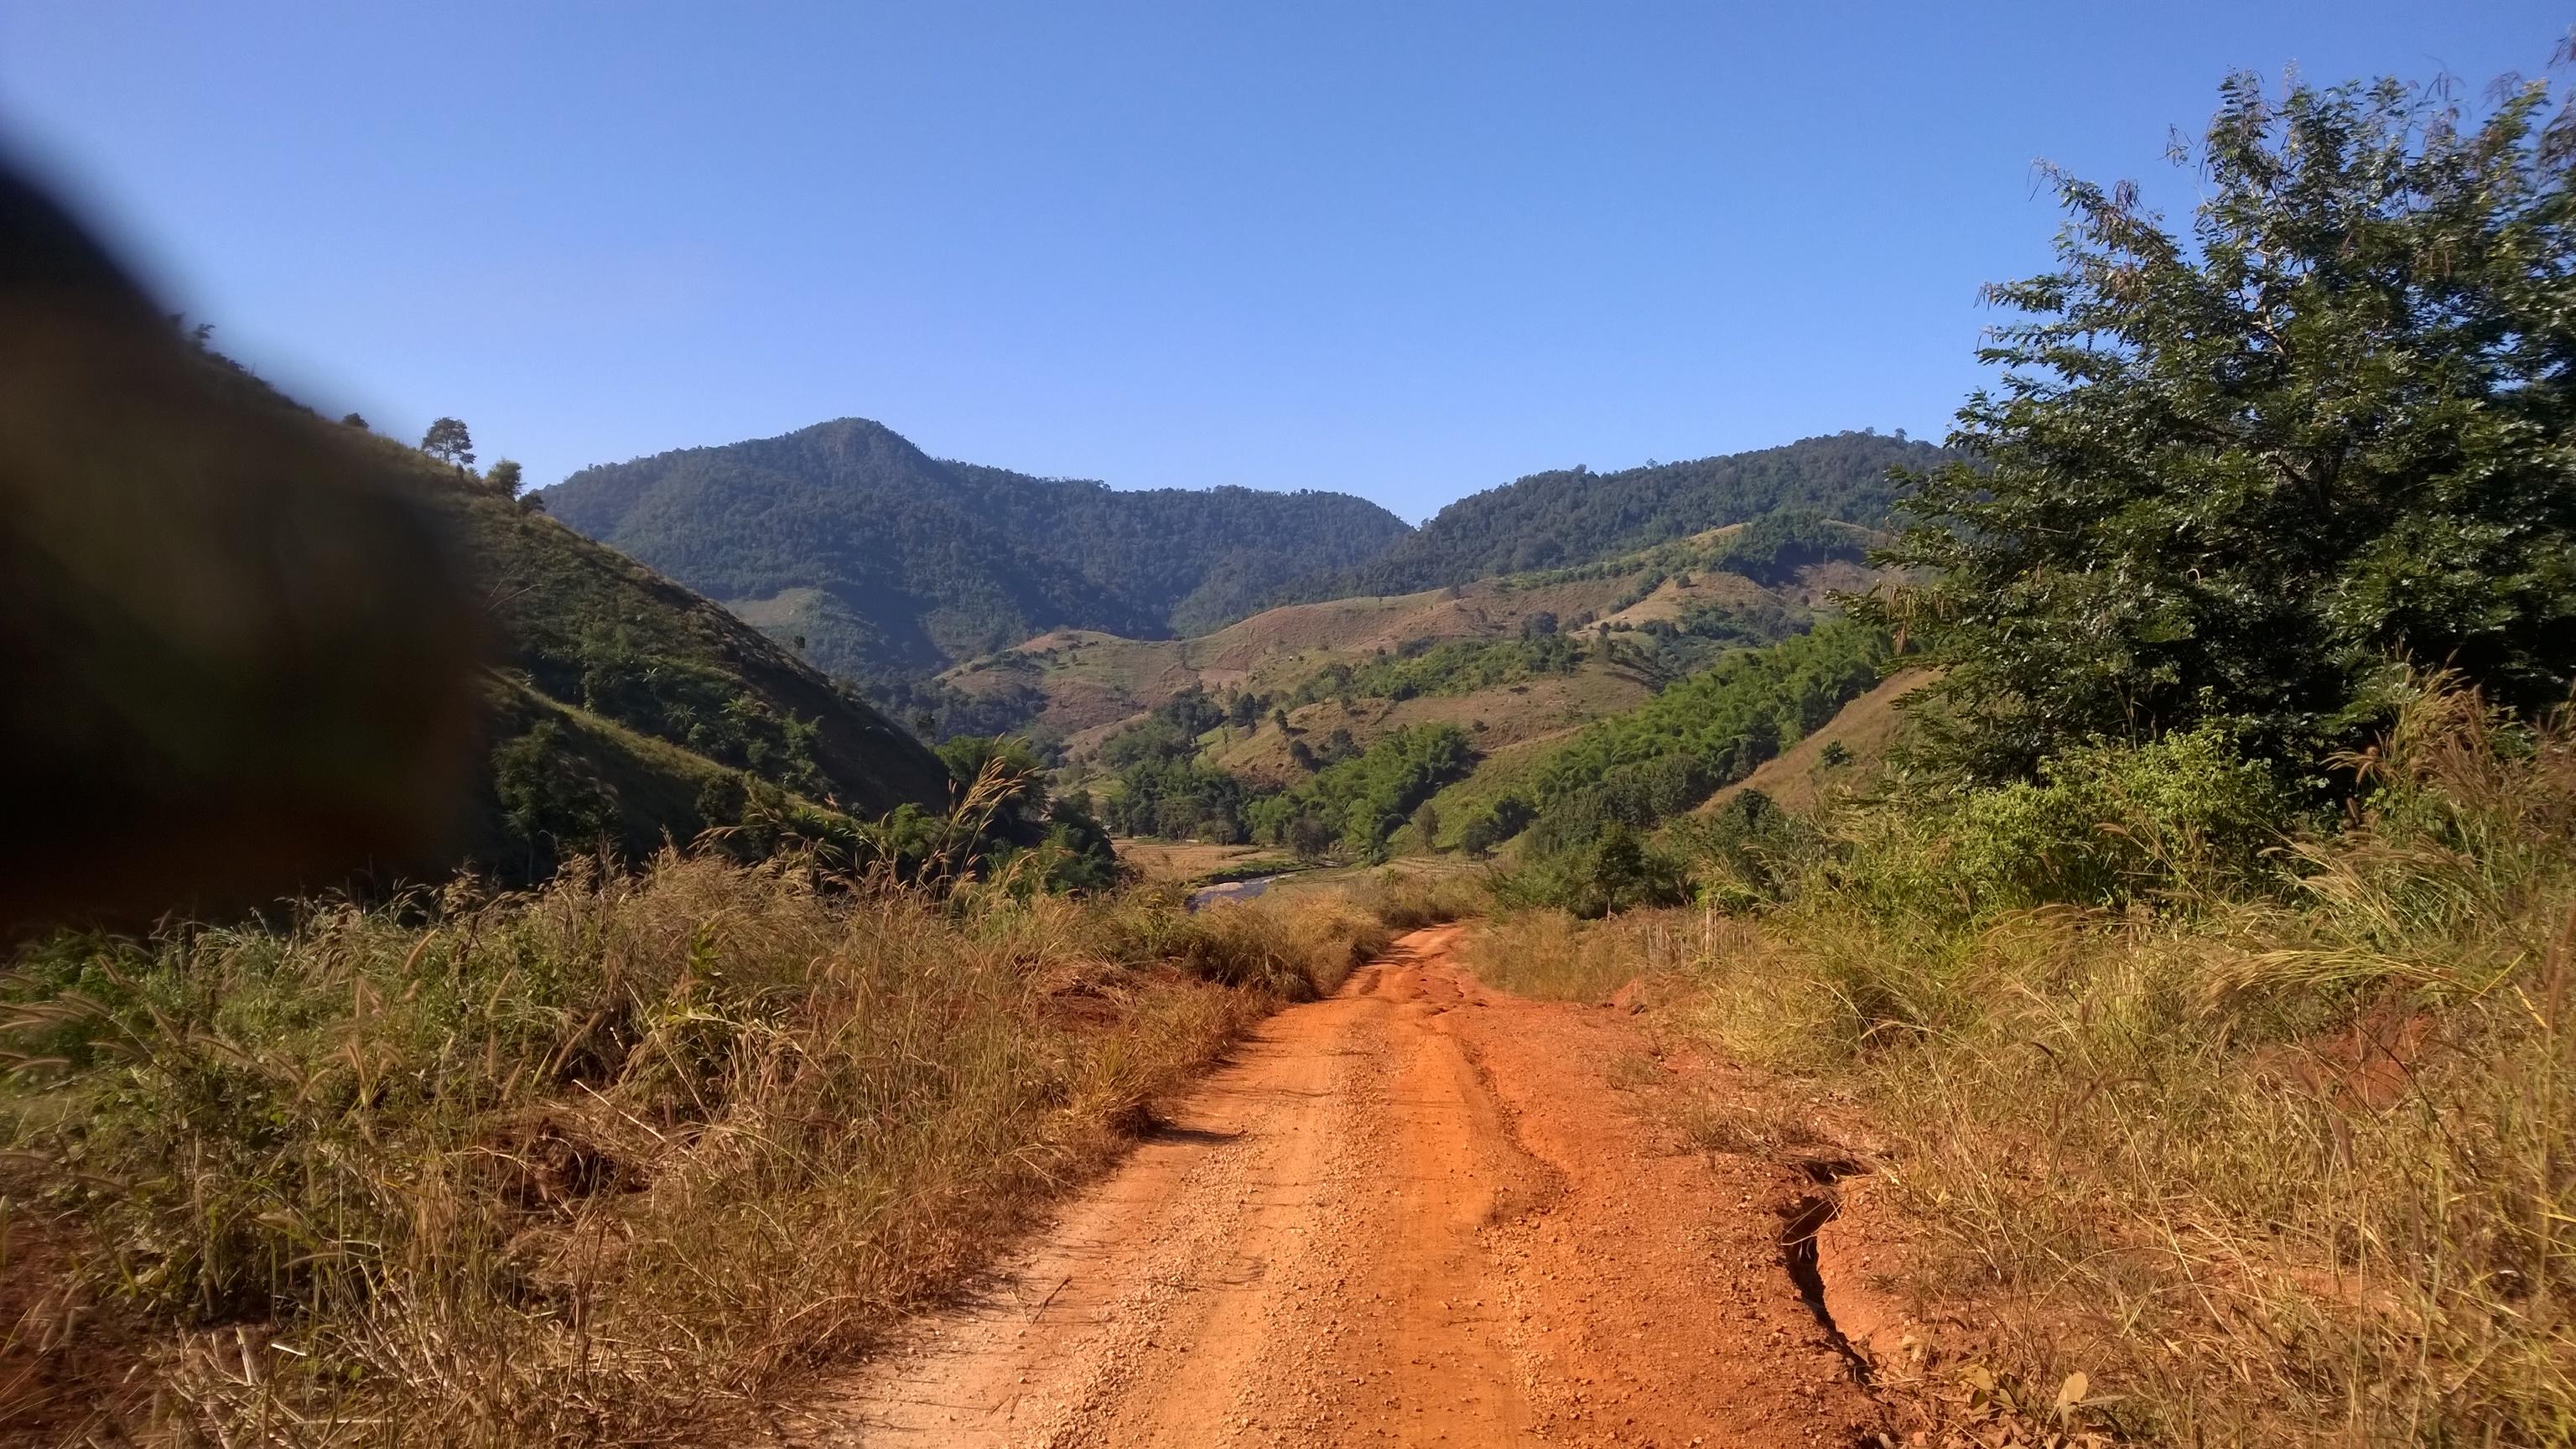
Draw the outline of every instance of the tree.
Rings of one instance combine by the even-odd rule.
[[[1427,798],[1415,810],[1409,827],[1413,833],[1415,847],[1422,853],[1436,852],[1441,823],[1435,805]]]
[[[2056,272],[1988,289],[1989,299],[2019,315],[1980,357],[2007,370],[1997,389],[1972,396],[1950,441],[1973,458],[1912,480],[1911,526],[1882,559],[1938,577],[1859,610],[1928,646],[1953,759],[1989,779],[2015,776],[2087,737],[2142,740],[2217,717],[2273,759],[2310,763],[2364,739],[2384,716],[2392,658],[2456,666],[2497,701],[2534,709],[2564,700],[2576,678],[2576,485],[2569,466],[2576,360],[2576,259],[2568,177],[2576,130],[2567,112],[2543,124],[2544,85],[2516,87],[2475,127],[2444,92],[2381,82],[2269,95],[2256,77],[2236,75],[2197,155],[2206,191],[2188,243],[2167,232],[2127,183],[2108,190],[2052,172],[2067,213]]]
[[[487,472],[485,481],[489,487],[507,497],[516,497],[522,484],[523,472],[522,466],[513,460],[503,459],[495,462]]]
[[[420,445],[421,452],[461,468],[471,465],[474,459],[473,443],[466,425],[460,420],[450,417],[441,417],[430,425]]]

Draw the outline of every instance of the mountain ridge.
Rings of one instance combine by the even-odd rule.
[[[1926,469],[1952,456],[1930,443],[1862,430],[1810,437],[1775,447],[1596,474],[1583,466],[1534,474],[1456,500],[1386,551],[1350,569],[1308,576],[1268,601],[1277,605],[1341,597],[1403,594],[1512,573],[1585,564],[1783,511],[1809,512],[1872,528],[1883,522],[1897,490],[1890,469]]]
[[[1306,574],[1353,565],[1412,531],[1391,512],[1351,495],[1309,490],[1276,494],[1237,487],[1118,491],[1096,481],[1043,478],[988,466],[935,459],[881,423],[846,417],[766,439],[682,450],[582,470],[540,493],[544,508],[577,530],[738,608],[772,604],[794,589],[814,595],[759,613],[772,636],[801,639],[808,658],[890,703],[956,707],[924,681],[940,669],[1057,627],[1098,628],[1138,638],[1197,630],[1252,609],[1262,595]]]

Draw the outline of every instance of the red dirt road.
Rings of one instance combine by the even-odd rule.
[[[805,1409],[798,1443],[865,1446],[1796,1445],[1875,1443],[1883,1419],[1783,1270],[1783,1216],[1805,1181],[1779,1166],[1688,1150],[1641,1118],[1619,1082],[1657,1073],[1640,1020],[1621,1010],[1527,1001],[1486,990],[1448,958],[1459,927],[1415,932],[1331,999],[1278,1013],[1107,1181],[1078,1200],[964,1306],[925,1321],[909,1342]]]

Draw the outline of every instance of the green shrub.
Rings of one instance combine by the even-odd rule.
[[[1703,898],[1734,911],[1781,899],[1789,893],[1803,867],[1817,857],[1822,845],[1816,828],[1780,810],[1766,793],[1745,787],[1708,816],[1677,820],[1667,831],[1668,845],[1689,858]]]
[[[1507,907],[1551,907],[1581,918],[1594,919],[1640,907],[1677,904],[1689,898],[1690,888],[1685,863],[1626,824],[1613,821],[1581,845],[1558,854],[1543,856],[1496,879],[1495,898]]]
[[[2268,764],[2245,757],[2228,725],[2214,721],[2140,747],[2093,741],[2045,762],[2039,781],[1946,792],[1919,785],[1892,795],[1856,817],[1846,882],[1868,895],[1943,915],[1976,915],[2055,904],[2118,908],[2137,903],[2200,903],[2273,888],[2289,879],[2273,852],[2304,819]]]

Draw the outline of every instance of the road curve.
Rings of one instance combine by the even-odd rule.
[[[1663,1070],[1645,1023],[1623,1010],[1526,1001],[1484,989],[1449,959],[1460,927],[1414,932],[1330,999],[1277,1013],[1114,1172],[956,1307],[926,1319],[894,1350],[799,1408],[787,1438],[809,1446],[1050,1446],[1666,1444],[1795,1445],[1872,1443],[1882,1418],[1782,1269],[1781,1224],[1801,1189],[1797,1175],[1772,1164],[1681,1149],[1634,1111],[1630,1085]]]

